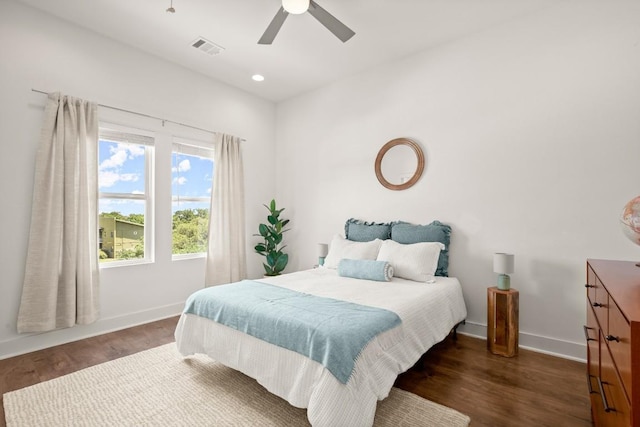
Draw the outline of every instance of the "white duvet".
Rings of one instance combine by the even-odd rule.
[[[319,268],[258,280],[313,295],[338,299],[360,304],[382,308],[395,312],[402,319],[402,324],[374,338],[363,350],[357,360],[351,377],[346,385],[337,380],[324,366],[300,354],[271,344],[205,318],[190,314],[182,314],[175,333],[178,350],[185,356],[202,353],[255,379],[268,390],[288,401],[293,406],[306,408],[309,421],[314,427],[369,426],[373,424],[377,401],[386,398],[397,376],[412,366],[430,347],[444,339],[455,325],[467,317],[460,282],[455,278],[436,277],[436,283],[428,284],[394,278],[389,282],[379,282],[340,277],[334,269]]]

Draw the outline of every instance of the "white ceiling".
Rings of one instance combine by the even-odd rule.
[[[356,35],[346,43],[342,43],[308,13],[289,16],[272,45],[258,45],[257,42],[280,6],[280,0],[173,0],[174,14],[166,12],[171,0],[19,0],[25,3],[114,39],[264,98],[277,102],[324,85],[343,77],[488,28],[544,8],[562,0],[317,0],[318,4],[355,31]],[[192,43],[199,35],[225,48],[224,52],[212,57],[192,47]],[[250,77],[257,73],[264,75],[266,80],[257,84]]]

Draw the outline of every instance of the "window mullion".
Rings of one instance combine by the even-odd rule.
[[[145,173],[147,178],[145,182],[145,192],[146,202],[144,240],[145,238],[145,249],[149,254],[145,253],[145,257],[151,260],[155,260],[155,245],[154,241],[155,231],[155,199],[154,195],[155,183],[155,150],[151,147],[146,147],[145,164]]]
[[[143,201],[147,199],[146,194],[130,193],[115,193],[99,192],[99,198],[110,199],[116,199],[137,200],[141,200]]]

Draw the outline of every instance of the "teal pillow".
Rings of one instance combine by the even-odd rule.
[[[391,224],[387,223],[379,223],[367,222],[351,218],[346,221],[345,226],[345,236],[348,240],[360,242],[365,242],[372,241],[376,239],[386,240],[391,237]]]
[[[406,244],[410,244],[422,242],[442,242],[446,248],[440,252],[437,268],[435,274],[437,276],[448,276],[449,245],[450,241],[451,227],[438,221],[434,221],[427,225],[416,225],[400,222],[392,224],[391,233],[391,239],[399,243]]]
[[[385,261],[350,259],[343,259],[339,261],[338,272],[339,276],[376,281],[390,281],[393,276],[393,268],[389,263]]]

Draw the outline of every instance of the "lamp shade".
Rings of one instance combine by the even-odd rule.
[[[320,243],[319,243],[317,249],[317,256],[323,258],[327,256],[328,252],[328,244]]]
[[[308,10],[310,2],[309,0],[282,0],[282,6],[284,10],[291,14],[300,14],[304,13]]]
[[[493,269],[495,273],[502,274],[510,274],[514,272],[514,255],[505,253],[495,253],[493,260]]]

